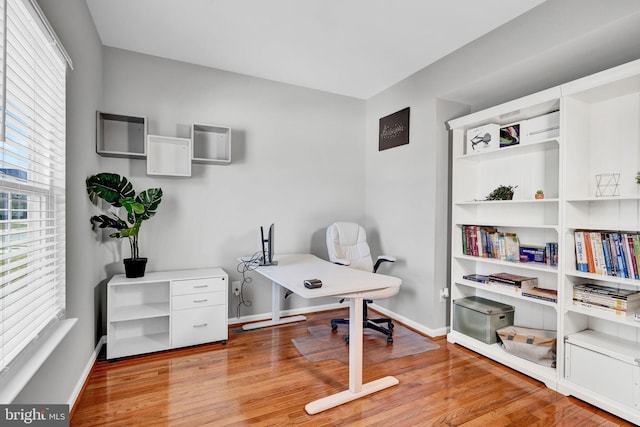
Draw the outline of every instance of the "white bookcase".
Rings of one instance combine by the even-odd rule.
[[[228,336],[227,325],[227,304],[228,276],[221,268],[156,272],[150,272],[140,278],[127,278],[122,274],[115,275],[107,284],[107,358],[111,359],[216,341],[226,342]]]
[[[507,353],[497,344],[487,345],[452,329],[447,340],[464,346],[543,382],[550,388],[575,396],[640,425],[640,322],[633,321],[633,312],[625,316],[573,304],[573,287],[578,284],[593,283],[616,289],[640,290],[640,280],[577,271],[574,235],[576,230],[640,233],[640,188],[635,179],[640,167],[640,60],[451,121],[453,162],[452,207],[451,300],[476,295],[515,306],[515,325],[558,331],[556,369],[535,364]],[[558,267],[530,263],[510,262],[464,255],[462,249],[462,225],[496,226],[500,231],[517,233],[521,244],[543,245],[547,242],[558,242]],[[556,110],[560,112],[560,136],[487,151],[466,154],[466,131],[487,124],[505,125],[536,117]],[[488,274],[499,271],[538,277],[540,287],[557,289],[558,303],[529,299],[515,292],[465,280],[463,274]],[[518,185],[512,201],[481,201],[498,185]],[[598,189],[595,175],[608,176],[617,174],[618,184]],[[545,199],[535,200],[533,194],[539,188],[544,190]],[[620,400],[620,390],[627,390],[632,396]]]

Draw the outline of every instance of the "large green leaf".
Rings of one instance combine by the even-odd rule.
[[[122,206],[122,200],[132,199],[136,196],[132,185],[126,177],[111,173],[99,173],[86,179],[86,184],[87,192],[92,203],[96,204],[99,197],[116,207]]]
[[[137,220],[146,220],[150,218],[155,215],[158,207],[161,202],[163,193],[161,188],[150,188],[140,193],[136,196],[135,201],[143,205],[145,209],[141,214],[137,214],[136,217]]]

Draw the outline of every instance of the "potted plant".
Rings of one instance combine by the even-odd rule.
[[[90,220],[93,226],[97,225],[101,228],[110,228],[117,230],[108,236],[115,238],[128,238],[130,245],[131,257],[123,260],[125,268],[126,277],[143,277],[148,258],[139,257],[138,239],[141,223],[155,215],[162,198],[162,188],[151,188],[136,194],[132,184],[126,177],[111,173],[100,173],[86,178],[86,187],[89,198],[95,206],[100,198],[112,205],[117,211],[106,214],[92,216]],[[122,217],[117,213],[123,207],[126,211],[126,216]]]
[[[542,189],[540,189],[536,191],[535,195],[535,199],[544,199],[544,193]]]
[[[487,201],[492,200],[512,200],[515,188],[518,186],[508,186],[500,185],[489,194],[486,199]]]

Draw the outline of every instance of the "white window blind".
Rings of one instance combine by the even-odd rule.
[[[41,19],[41,12],[27,0],[0,0],[0,32],[0,85],[0,361],[0,371],[9,369],[12,361],[48,326],[63,316],[65,307],[65,86],[66,61],[60,47]]]

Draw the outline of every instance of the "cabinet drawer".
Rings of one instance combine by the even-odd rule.
[[[177,280],[172,282],[172,295],[182,295],[225,290],[228,282],[222,277],[215,277],[213,278],[192,279],[186,280]]]
[[[210,307],[204,307],[187,310],[180,310],[172,314],[171,338],[173,347],[180,347],[199,344],[227,339],[226,306],[212,306]]]
[[[193,294],[172,296],[172,310],[178,310],[187,309],[217,305],[225,305],[225,291],[218,291],[214,292]]]

